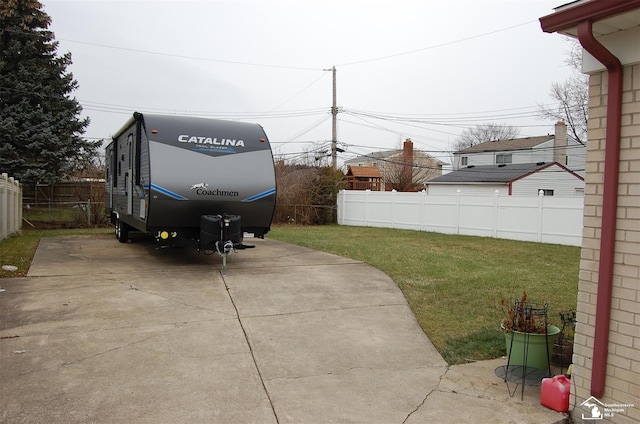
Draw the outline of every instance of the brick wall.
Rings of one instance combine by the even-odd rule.
[[[610,329],[605,392],[600,401],[609,404],[634,404],[622,413],[614,412],[613,418],[605,418],[604,422],[621,423],[640,423],[640,84],[640,63],[624,67],[619,189]],[[581,405],[590,395],[592,360],[597,293],[604,164],[607,91],[607,73],[594,73],[590,76],[589,127],[585,188],[584,224],[577,310],[578,323],[575,337],[573,378],[576,396],[573,415],[579,423],[583,414],[589,418],[588,409]]]

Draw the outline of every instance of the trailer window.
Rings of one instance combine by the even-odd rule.
[[[134,137],[132,132],[127,136],[128,154],[128,167],[131,168],[133,159],[133,146],[134,140],[133,142]]]
[[[122,151],[122,144],[120,141],[118,144],[118,154],[116,155],[117,165],[118,176],[119,178],[122,174],[122,161],[124,161],[124,155],[119,152]]]
[[[117,187],[117,160],[118,144],[116,140],[115,141],[114,139],[112,148],[110,154],[111,165],[112,171],[112,185],[113,187]]]

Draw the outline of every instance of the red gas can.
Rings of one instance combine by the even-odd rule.
[[[542,379],[541,388],[541,394],[540,403],[545,406],[559,412],[567,412],[569,408],[569,402],[571,382],[565,375],[560,375],[552,378],[546,378]]]

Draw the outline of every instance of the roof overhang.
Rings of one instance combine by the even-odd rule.
[[[593,32],[596,37],[637,27],[640,20],[640,0],[582,0],[561,6],[552,14],[539,18],[542,30],[549,33],[557,32],[576,37],[578,23],[587,20],[593,22]]]
[[[543,17],[539,19],[543,31],[550,33],[555,32],[572,37],[578,37],[578,24],[587,22],[591,24],[591,32],[598,42],[607,48],[624,65],[640,62],[640,51],[637,47],[640,36],[640,0],[580,0],[557,8],[555,13]],[[585,74],[604,70],[605,66],[602,62],[592,56],[588,51],[584,51],[582,69]]]

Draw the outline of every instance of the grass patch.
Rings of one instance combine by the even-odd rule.
[[[25,229],[19,234],[13,235],[5,239],[0,242],[0,267],[3,265],[12,265],[18,267],[16,272],[5,271],[0,268],[0,278],[15,277],[19,277],[26,276],[41,237],[88,236],[113,236],[113,228],[86,228],[84,229],[56,229],[52,230],[30,229]]]
[[[496,326],[492,327],[481,328],[476,332],[459,337],[455,337],[445,340],[445,344],[440,354],[451,364],[458,364],[465,363],[477,360],[479,352],[482,352],[482,359],[486,359],[499,357],[505,354],[505,341],[504,334]]]
[[[78,209],[68,208],[36,208],[34,207],[23,211],[23,217],[31,221],[54,222],[72,222],[78,213]]]
[[[576,308],[580,252],[580,248],[576,247],[496,239],[381,228],[337,226],[274,226],[268,237],[366,262],[387,273],[396,283],[404,294],[420,325],[447,362],[453,364],[494,358],[505,354],[504,336],[498,329],[501,318],[500,301],[503,296],[508,300],[519,298],[525,289],[532,301],[548,303],[550,323],[559,324],[559,311]]]

